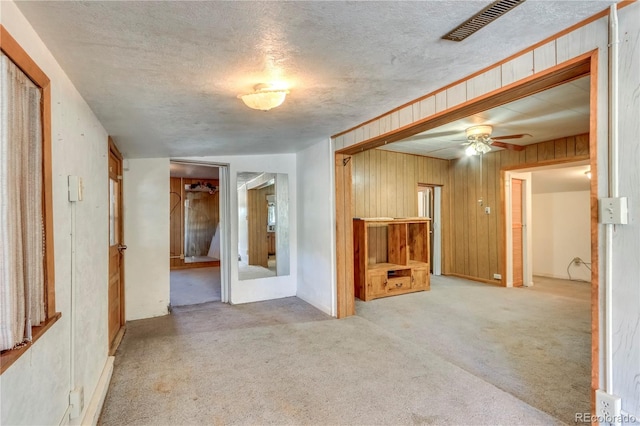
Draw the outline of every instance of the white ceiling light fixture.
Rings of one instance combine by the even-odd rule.
[[[239,98],[250,108],[258,110],[267,111],[282,105],[289,91],[288,90],[276,88],[269,84],[259,84],[253,87],[255,92],[243,95],[238,95]]]
[[[465,151],[468,156],[488,153],[491,149],[490,144],[491,146],[492,141],[490,137],[492,132],[492,127],[488,125],[481,125],[475,126],[466,129],[467,143],[468,146]]]

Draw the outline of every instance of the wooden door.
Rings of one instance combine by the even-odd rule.
[[[109,137],[109,247],[108,314],[108,327],[109,351],[110,355],[115,352],[124,332],[124,291],[123,268],[123,251],[127,248],[123,243],[122,210],[122,156]]]
[[[523,181],[519,179],[512,179],[511,184],[512,230],[513,277],[513,286],[523,286]]]

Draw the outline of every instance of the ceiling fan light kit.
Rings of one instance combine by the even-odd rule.
[[[492,127],[488,125],[481,125],[475,126],[466,129],[467,142],[468,146],[465,151],[468,156],[484,154],[492,150],[490,146],[492,142],[491,137]]]
[[[282,105],[285,100],[286,96],[289,92],[288,90],[275,88],[274,86],[267,84],[259,84],[253,87],[255,92],[237,96],[250,108],[258,110],[267,111]]]

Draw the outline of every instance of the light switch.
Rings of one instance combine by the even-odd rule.
[[[72,202],[82,201],[83,197],[83,192],[82,177],[69,175],[68,178],[68,185],[69,201]]]
[[[628,222],[627,197],[619,197],[617,198],[603,198],[599,200],[599,211],[600,223],[605,224],[627,224]]]

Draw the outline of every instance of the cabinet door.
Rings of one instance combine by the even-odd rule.
[[[430,287],[430,283],[429,278],[430,280],[429,267],[425,268],[414,268],[412,271],[412,289],[421,290],[428,290]]]
[[[388,282],[386,273],[382,274],[369,274],[368,278],[367,287],[367,299],[374,298],[386,294],[387,280]]]

